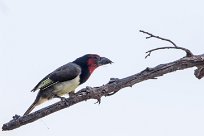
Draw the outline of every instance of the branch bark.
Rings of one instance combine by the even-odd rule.
[[[197,67],[194,74],[198,79],[201,79],[204,75],[204,54],[198,55],[194,55],[187,49],[180,47],[174,45],[177,45],[168,39],[162,38],[158,36],[157,37],[152,34],[149,33],[144,31],[139,31],[149,35],[150,35],[149,39],[150,37],[154,37],[160,39],[168,41],[173,44],[174,48],[179,49],[186,51],[187,55],[184,57],[175,61],[168,63],[158,65],[155,67],[151,68],[147,68],[144,70],[136,74],[120,79],[113,79],[109,81],[110,82],[106,84],[99,87],[95,87],[93,88],[89,87],[82,89],[74,95],[66,99],[66,101],[61,101],[44,108],[25,116],[17,116],[19,115],[14,116],[12,120],[7,123],[3,124],[2,129],[3,131],[10,130],[14,129],[32,122],[44,117],[55,112],[60,110],[71,106],[80,102],[85,101],[89,99],[96,99],[100,104],[101,97],[104,96],[110,96],[116,93],[123,88],[127,87],[131,87],[136,84],[143,81],[151,79],[158,79],[156,78],[162,76],[165,74],[173,72],[179,70],[187,69],[188,68]],[[155,51],[155,50],[154,49],[149,51]]]

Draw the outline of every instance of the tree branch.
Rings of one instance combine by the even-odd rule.
[[[150,50],[146,52],[148,54],[144,57],[146,58],[151,55],[152,52],[157,50],[166,49],[178,49],[182,50],[186,52],[186,56],[189,57],[193,56],[192,52],[189,50],[185,48],[181,47],[177,47],[179,46],[175,47],[161,47],[153,49]]]
[[[150,36],[146,37],[146,39],[152,38],[156,38],[164,41],[171,42],[169,43],[173,44],[174,47],[178,47],[177,46],[174,42],[169,39],[163,38],[159,36],[155,36],[155,35],[145,31],[141,30],[138,31],[141,32]]]
[[[188,49],[181,47],[177,46],[174,42],[169,39],[163,38],[159,36],[156,36],[148,32],[141,30],[139,32],[149,35],[150,36],[146,37],[146,39],[153,38],[159,39],[165,41],[169,42],[174,46],[172,47],[161,47],[153,49],[150,50],[145,53],[149,53],[144,57],[146,58],[151,55],[152,52],[157,50],[166,49],[178,49],[182,50],[186,52],[186,56],[189,57],[193,56],[192,52]]]
[[[115,78],[110,80],[110,82],[102,86],[93,88],[89,87],[82,89],[74,95],[66,99],[66,101],[61,101],[44,108],[30,114],[23,116],[14,116],[12,120],[7,123],[3,124],[2,129],[3,131],[7,130],[11,130],[27,124],[37,120],[48,115],[60,110],[71,106],[80,102],[85,101],[89,99],[94,99],[98,100],[99,103],[100,101],[102,96],[110,96],[114,94],[123,88],[128,87],[130,87],[140,82],[151,79],[158,79],[156,78],[162,76],[165,74],[173,72],[179,70],[181,70],[189,68],[196,66],[198,69],[195,70],[195,76],[200,79],[204,76],[204,54],[200,55],[195,55],[191,54],[190,56],[186,56],[182,58],[172,62],[158,65],[155,67],[151,68],[147,68],[144,70],[136,74],[120,79]],[[176,49],[179,49],[184,50],[180,48],[182,47],[175,46]],[[155,49],[148,51],[151,52],[154,50],[157,50],[162,48],[157,48],[159,49]],[[151,34],[151,38],[155,36]],[[159,37],[159,39],[165,39],[163,38]],[[144,32],[142,33],[148,33],[146,32],[142,31]],[[162,49],[164,48],[163,46]]]

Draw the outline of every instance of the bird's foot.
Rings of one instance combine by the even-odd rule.
[[[61,99],[60,97],[61,101],[66,102],[67,101],[65,97],[61,97]]]
[[[73,97],[75,94],[75,92],[70,92],[68,93],[69,97]]]
[[[67,100],[65,97],[60,97],[62,96],[55,95],[55,98],[57,98],[61,99],[61,101],[66,102],[66,105],[68,101]]]
[[[61,99],[61,101],[66,103],[66,105],[69,105],[69,101],[64,97],[59,98]]]

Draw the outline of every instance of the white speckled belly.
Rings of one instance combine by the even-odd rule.
[[[71,80],[59,83],[54,86],[54,91],[53,92],[59,96],[61,96],[65,94],[69,94],[68,93],[73,91],[77,88],[80,83],[80,81],[79,83],[80,79],[78,75],[77,77]]]

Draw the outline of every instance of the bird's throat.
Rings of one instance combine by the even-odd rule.
[[[89,68],[88,66],[89,72],[91,75],[93,72],[97,67],[93,66],[90,66]]]

